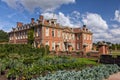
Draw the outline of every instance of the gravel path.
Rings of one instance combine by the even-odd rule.
[[[7,80],[5,75],[1,76],[0,75],[0,80]]]
[[[120,72],[117,73],[112,75],[106,80],[120,80]]]
[[[106,80],[120,80],[120,72],[117,73],[112,75],[107,79],[103,79]],[[0,80],[6,80],[6,76],[4,75],[2,76],[0,76]]]

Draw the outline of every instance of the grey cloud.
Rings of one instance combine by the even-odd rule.
[[[29,11],[34,12],[35,9],[37,8],[41,8],[43,12],[44,10],[45,12],[48,11],[53,11],[58,8],[62,5],[64,4],[75,3],[75,0],[1,0],[6,3],[7,3],[7,5],[15,9],[18,8],[22,9],[20,8],[24,7],[24,9]]]

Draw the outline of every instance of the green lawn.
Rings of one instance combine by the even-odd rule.
[[[78,58],[78,60],[77,58],[78,62],[88,64],[92,64],[96,65],[99,64],[95,61],[98,61],[96,59],[88,58]]]
[[[118,51],[112,51],[111,53],[114,55],[120,55],[120,50]]]
[[[97,59],[91,58],[78,58],[70,57],[68,58],[75,59],[78,61],[78,62],[86,64],[94,64],[92,65],[97,64],[99,64],[95,61],[97,61]],[[54,58],[56,56],[49,56],[51,55],[47,56],[47,57]]]

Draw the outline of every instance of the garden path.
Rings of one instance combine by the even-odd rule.
[[[120,72],[116,73],[110,76],[107,80],[120,80]]]

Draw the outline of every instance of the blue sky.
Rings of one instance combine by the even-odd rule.
[[[30,19],[33,18],[37,19],[41,13],[47,19],[52,18],[56,18],[60,24],[64,26],[75,27],[80,27],[84,24],[86,24],[89,29],[93,32],[93,41],[103,41],[103,40],[112,42],[116,43],[120,43],[120,0],[0,0],[0,29],[2,29],[8,32],[10,31],[12,27],[16,27],[16,22],[23,22],[24,24],[29,23],[30,23]]]

